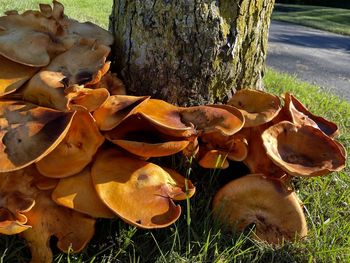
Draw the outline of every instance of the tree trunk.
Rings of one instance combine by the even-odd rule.
[[[142,95],[150,95],[155,98],[159,98],[178,105],[194,105],[226,101],[234,91],[243,88],[252,88],[261,89],[267,48],[267,41],[268,31],[274,0],[222,0],[216,1],[194,0],[115,0],[110,21],[110,27],[116,39],[114,48],[116,68],[125,82],[129,94]]]

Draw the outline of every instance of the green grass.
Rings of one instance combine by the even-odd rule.
[[[100,0],[96,1],[88,0],[59,0],[65,7],[65,14],[69,16],[82,22],[89,21],[97,24],[106,29],[108,28],[109,19],[109,15],[111,12],[113,0]],[[3,15],[3,12],[7,10],[17,10],[20,12],[30,9],[38,9],[39,3],[51,4],[53,2],[49,0],[20,0],[16,1],[10,0],[0,0],[0,15]]]
[[[188,174],[189,178],[196,183],[197,193],[190,201],[190,207],[186,206],[186,202],[181,202],[183,212],[179,220],[171,226],[165,229],[149,231],[138,229],[128,225],[120,220],[98,220],[94,238],[83,252],[78,254],[62,254],[55,250],[55,262],[239,262],[274,262],[278,263],[301,262],[350,262],[350,170],[348,165],[344,171],[320,178],[304,179],[299,179],[295,182],[298,194],[304,202],[308,211],[307,220],[310,230],[308,238],[301,242],[287,243],[280,247],[274,247],[251,240],[247,234],[223,232],[210,215],[210,205],[213,195],[219,186],[235,177],[240,169],[231,166],[228,170],[220,171],[210,171],[201,169],[195,164],[178,157],[167,158],[162,158],[162,163],[174,168],[184,174]],[[321,90],[316,87],[297,80],[293,77],[268,70],[264,79],[267,90],[276,94],[291,91],[315,113],[322,115],[338,123],[342,132],[339,138],[350,153],[350,105],[346,102]],[[104,1],[103,9],[100,4],[97,8],[95,1],[61,1],[66,4],[67,13],[81,21],[92,20],[106,27],[111,2]],[[0,262],[26,262],[30,257],[30,253],[23,240],[17,236],[1,236],[0,241]],[[1,0],[0,10],[15,9],[15,5],[20,9],[36,6],[36,1],[15,1]]]
[[[288,22],[299,24],[323,30],[345,35],[350,35],[350,10],[346,9],[316,6],[298,5],[276,4],[272,17],[272,19]]]

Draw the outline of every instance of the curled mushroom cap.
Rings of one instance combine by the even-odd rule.
[[[287,189],[279,180],[266,178],[263,174],[251,174],[232,181],[218,191],[213,200],[213,207],[214,215],[217,219],[230,228],[235,230],[242,231],[250,225],[255,223],[255,238],[274,244],[280,244],[285,240],[292,241],[307,236],[307,224],[303,213],[302,208],[296,195],[293,191]]]
[[[89,164],[97,150],[101,146],[104,141],[104,137],[100,133],[96,125],[92,116],[86,111],[78,111],[73,118],[71,125],[65,137],[57,147],[46,156],[36,163],[36,166],[40,173],[48,177],[57,178],[63,178],[80,172]]]
[[[105,206],[99,198],[93,185],[91,176],[90,172],[90,168],[86,168],[81,172],[68,178],[60,179],[58,184],[52,193],[52,199],[58,204],[70,208],[74,210],[88,215],[97,218],[112,218],[116,216]]]
[[[103,67],[110,48],[102,45],[98,45],[85,41],[81,41],[74,46],[74,47],[54,58],[48,66],[44,68],[35,75],[33,77],[21,91],[24,100],[43,106],[57,109],[63,111],[69,109],[68,104],[74,97],[68,95],[71,92],[76,92],[76,89],[68,89],[75,85],[83,85],[93,80]],[[75,95],[75,97],[81,97],[81,92]],[[106,99],[105,97],[101,103]]]
[[[100,152],[97,156],[91,172],[94,184],[98,194],[102,201],[115,213],[125,221],[131,224],[145,229],[166,227],[175,222],[181,214],[181,208],[173,203],[172,197],[180,196],[186,190],[182,188],[183,184],[178,185],[178,178],[173,179],[170,174],[157,165],[140,160],[124,157],[114,149],[108,151]]]
[[[284,94],[286,112],[290,117],[293,123],[300,125],[309,125],[318,128],[322,131],[327,135],[331,137],[337,136],[340,133],[336,124],[320,116],[317,116],[313,114],[298,100],[292,95],[288,93]]]
[[[16,63],[10,60],[9,60],[2,56],[0,56],[0,96],[3,96],[7,94],[11,93],[15,91],[19,88],[37,72],[40,68],[31,67]]]
[[[132,154],[146,158],[167,156],[175,154],[181,151],[187,147],[190,141],[185,140],[177,140],[165,134],[161,134],[157,129],[144,119],[134,115],[129,117],[113,130],[105,133],[106,138],[110,141],[126,150]]]
[[[104,131],[108,131],[113,129],[121,123],[125,119],[132,114],[135,108],[149,99],[150,98],[145,96],[143,97],[132,96],[120,95],[115,95],[109,97],[103,104],[102,106],[93,113],[93,115],[100,130]]]
[[[284,121],[272,126],[263,132],[262,137],[264,146],[269,157],[274,163],[290,174],[296,176],[303,176],[307,177],[316,176],[321,176],[333,171],[339,171],[345,167],[345,157],[341,149],[339,148],[337,143],[318,129],[311,126],[298,126],[287,121]]]
[[[278,114],[281,109],[280,101],[279,97],[259,90],[243,89],[234,94],[228,103],[228,104],[236,107],[241,110],[245,118],[245,122],[244,127],[252,127],[260,125],[268,122],[272,120]]]
[[[91,239],[94,233],[94,228],[95,220],[82,214],[67,208],[58,205],[53,202],[50,195],[50,191],[41,191],[36,198],[36,204],[33,209],[25,213],[28,219],[27,224],[32,227],[20,234],[26,239],[30,248],[32,256],[31,262],[52,262],[52,253],[50,247],[50,240],[51,236],[56,236],[58,240],[57,247],[66,253],[70,248],[75,252],[81,251]]]
[[[46,66],[50,61],[50,54],[63,52],[65,49],[64,45],[55,37],[58,27],[57,23],[33,11],[28,11],[21,15],[16,14],[0,17],[0,42],[2,43],[0,46],[0,55],[18,63],[29,66],[40,67]]]
[[[0,137],[1,141],[0,148],[0,172],[5,172],[17,170],[30,165],[32,163],[41,159],[51,152],[63,139],[68,131],[75,112],[61,112],[47,108],[41,107],[28,103],[20,101],[8,101],[0,101]]]

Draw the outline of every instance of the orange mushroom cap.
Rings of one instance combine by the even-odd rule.
[[[232,181],[218,191],[213,200],[213,215],[221,222],[231,229],[242,231],[252,224],[255,224],[254,238],[274,244],[281,244],[284,240],[293,241],[307,236],[307,224],[299,200],[294,192],[288,189],[278,180],[265,177],[263,174],[251,174]]]
[[[50,247],[50,240],[51,236],[55,236],[59,239],[57,245],[59,249],[65,252],[71,249],[75,252],[81,251],[91,239],[94,233],[94,228],[95,220],[82,214],[67,208],[59,206],[52,201],[50,195],[50,191],[41,191],[36,198],[36,204],[33,209],[25,213],[28,219],[28,224],[31,228],[21,233],[21,236],[26,239],[31,251],[32,257],[31,262],[52,262],[52,253]]]
[[[10,60],[9,60],[2,56],[0,56],[0,97],[13,92],[19,88],[37,72],[40,68],[31,67],[16,63]]]
[[[309,125],[318,128],[328,136],[333,137],[338,136],[339,132],[337,125],[334,123],[325,119],[325,118],[312,114],[303,104],[292,95],[288,93],[284,94],[285,104],[285,108],[293,123],[300,125]]]
[[[227,158],[228,154],[222,151],[216,150],[209,150],[205,151],[205,149],[203,154],[200,153],[202,156],[198,162],[201,167],[211,169],[225,169],[229,167],[229,162],[228,164]],[[200,152],[203,151],[200,147]]]
[[[145,229],[166,227],[175,222],[181,214],[181,210],[180,206],[176,206],[170,198],[179,196],[183,185],[177,186],[178,179],[174,179],[167,172],[157,165],[140,160],[123,157],[119,152],[112,150],[100,152],[97,156],[91,172],[94,184],[98,194],[102,201],[115,213],[125,221],[131,224]]]
[[[129,117],[118,126],[111,131],[105,132],[105,135],[108,140],[135,155],[146,158],[167,156],[175,154],[181,151],[187,147],[190,141],[176,139],[161,133],[147,121],[135,115]]]
[[[321,176],[333,171],[339,171],[345,167],[345,157],[338,145],[333,140],[318,129],[311,126],[298,126],[287,121],[284,121],[272,126],[263,132],[262,137],[264,146],[268,156],[274,163],[290,174],[296,176],[303,176],[307,177],[316,176]]]
[[[125,87],[123,83],[117,76],[115,73],[107,72],[101,79],[100,81],[95,84],[86,86],[88,88],[98,89],[99,88],[104,88],[108,90],[111,95],[126,95],[126,92]]]
[[[207,133],[218,132],[223,135],[228,136],[232,135],[241,129],[243,121],[239,115],[238,117],[227,110],[223,108],[215,106],[193,106],[195,107],[181,108],[180,112],[181,116],[181,121],[188,125],[194,126],[196,130],[202,133]]]
[[[36,166],[40,173],[48,177],[57,178],[62,178],[76,174],[82,171],[91,161],[98,148],[101,146],[104,141],[104,137],[100,133],[97,126],[94,121],[93,117],[86,111],[78,111],[73,118],[72,123],[65,137],[57,147],[46,156],[36,163]]]
[[[65,113],[20,101],[4,100],[0,102],[0,136],[1,140],[0,149],[0,172],[7,172],[21,169],[28,166],[32,163],[41,159],[50,153],[63,139],[68,131],[75,112],[69,112]]]
[[[249,89],[244,89],[237,91],[230,100],[228,104],[236,107],[241,110],[245,118],[245,122],[244,127],[252,127],[260,125],[268,122],[272,120],[278,114],[281,109],[280,101],[279,97],[262,91]]]
[[[133,114],[133,109],[143,103],[150,98],[146,96],[142,97],[119,95],[115,95],[109,97],[101,106],[101,107],[94,112],[93,115],[100,130],[104,131],[108,131],[113,129],[129,116]]]
[[[92,217],[99,218],[111,218],[115,217],[114,213],[105,206],[99,198],[93,185],[92,181],[90,168],[88,167],[81,172],[75,175],[68,178],[60,179],[58,184],[52,193],[52,199],[59,205],[67,207],[74,210],[88,215]]]

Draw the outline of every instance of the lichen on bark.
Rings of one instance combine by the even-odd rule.
[[[125,82],[130,94],[143,95],[151,95],[179,105],[194,105],[218,102],[225,102],[236,89],[247,88],[262,88],[262,80],[264,63],[266,55],[268,29],[274,0],[227,0],[215,1],[193,0],[115,0],[111,16],[110,27],[116,38],[114,49],[117,69]]]

